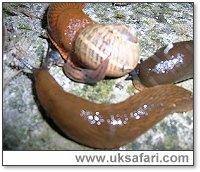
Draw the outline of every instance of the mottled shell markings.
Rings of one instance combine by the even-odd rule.
[[[95,112],[93,112],[85,110],[81,110],[80,112],[80,116],[84,118],[86,120],[91,124],[94,125],[94,124],[98,125],[102,125],[100,124],[105,123],[116,126],[123,126],[127,124],[129,120],[139,120],[139,119],[144,117],[148,115],[152,107],[154,107],[154,104],[149,105],[145,104],[143,106],[134,111],[129,113],[130,114],[123,114],[109,115],[109,118],[105,118],[105,120],[103,117],[105,114],[104,115],[97,111]]]

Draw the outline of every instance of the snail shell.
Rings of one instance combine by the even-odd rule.
[[[127,27],[123,25],[119,25],[97,24],[92,24],[83,29],[78,35],[75,41],[74,47],[74,51],[78,59],[86,68],[95,69],[108,57],[109,59],[109,64],[106,72],[106,76],[115,77],[119,77],[128,73],[135,68],[138,62],[139,58],[140,50],[137,36],[135,31],[131,30]]]

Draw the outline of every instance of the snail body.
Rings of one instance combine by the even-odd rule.
[[[137,35],[134,31],[123,25],[96,24],[87,16],[82,12],[83,5],[79,3],[74,4],[68,3],[57,3],[50,6],[48,13],[48,34],[50,39],[66,61],[66,63],[63,68],[66,75],[70,78],[76,81],[80,82],[89,83],[93,83],[103,79],[107,76],[112,77],[119,77],[124,75],[128,73],[135,68],[138,62],[140,51]],[[99,69],[106,68],[102,66],[105,65],[107,69],[101,70]],[[107,62],[103,63],[107,58]],[[100,74],[96,73],[100,71]]]
[[[167,115],[173,112],[184,112],[192,109],[192,96],[191,92],[183,88],[173,85],[164,85],[152,87],[132,96],[125,101],[115,104],[96,104],[66,92],[62,88],[49,73],[47,69],[43,68],[39,69],[34,69],[33,72],[35,80],[35,85],[37,96],[42,106],[53,120],[58,127],[63,131],[66,136],[79,143],[93,148],[106,149],[116,148],[125,144],[133,140],[142,134]]]
[[[147,87],[151,87],[156,85],[173,83],[177,83],[181,81],[189,79],[193,77],[193,41],[183,41],[181,42],[173,43],[168,45],[167,47],[163,47],[158,50],[157,50],[155,54],[139,64],[138,65],[135,70],[135,71],[139,72],[137,76],[142,85],[143,85]],[[134,76],[134,72],[129,74],[133,76]]]

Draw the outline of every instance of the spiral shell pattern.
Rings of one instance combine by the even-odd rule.
[[[123,25],[96,24],[92,24],[83,29],[78,35],[75,41],[74,51],[80,62],[86,67],[91,69],[95,69],[107,58],[109,58],[109,64],[106,72],[106,76],[115,77],[119,77],[128,73],[133,70],[136,66],[139,60],[140,50],[137,36],[135,30],[130,30],[127,26]]]

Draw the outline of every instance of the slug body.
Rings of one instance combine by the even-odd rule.
[[[193,77],[193,41],[183,41],[185,42],[181,42],[170,44],[166,47],[160,48],[155,54],[139,64],[135,69],[139,74],[138,73],[139,80],[144,86],[149,87],[162,84],[177,83],[181,81],[189,79]]]
[[[48,28],[47,28],[49,36],[52,42],[60,52],[62,54],[72,51],[73,47],[73,44],[77,35],[80,30],[93,23],[93,22],[88,16],[84,14],[82,10],[85,6],[85,4],[81,3],[54,3],[50,7],[49,6],[47,20],[48,18]],[[64,55],[63,57],[66,61],[67,57],[67,56]]]
[[[105,76],[112,77],[119,77],[124,75],[128,73],[133,70],[136,66],[138,62],[140,51],[138,40],[136,32],[123,25],[95,24],[89,17],[84,14],[82,10],[85,5],[78,3],[57,3],[49,6],[48,17],[48,31],[49,37],[52,42],[59,51],[62,56],[66,61],[66,63],[63,68],[66,75],[70,78],[74,80],[80,82],[89,83],[94,83],[105,78]]]
[[[136,138],[146,131],[163,118],[170,113],[187,111],[192,109],[192,97],[191,92],[174,85],[166,85],[153,87],[145,90],[137,94],[118,104],[99,104],[93,103],[71,94],[63,91],[62,87],[59,85],[46,69],[35,69],[33,73],[35,78],[35,85],[38,98],[42,106],[46,110],[57,126],[71,139],[79,143],[90,147],[103,149],[116,148],[128,143]]]

